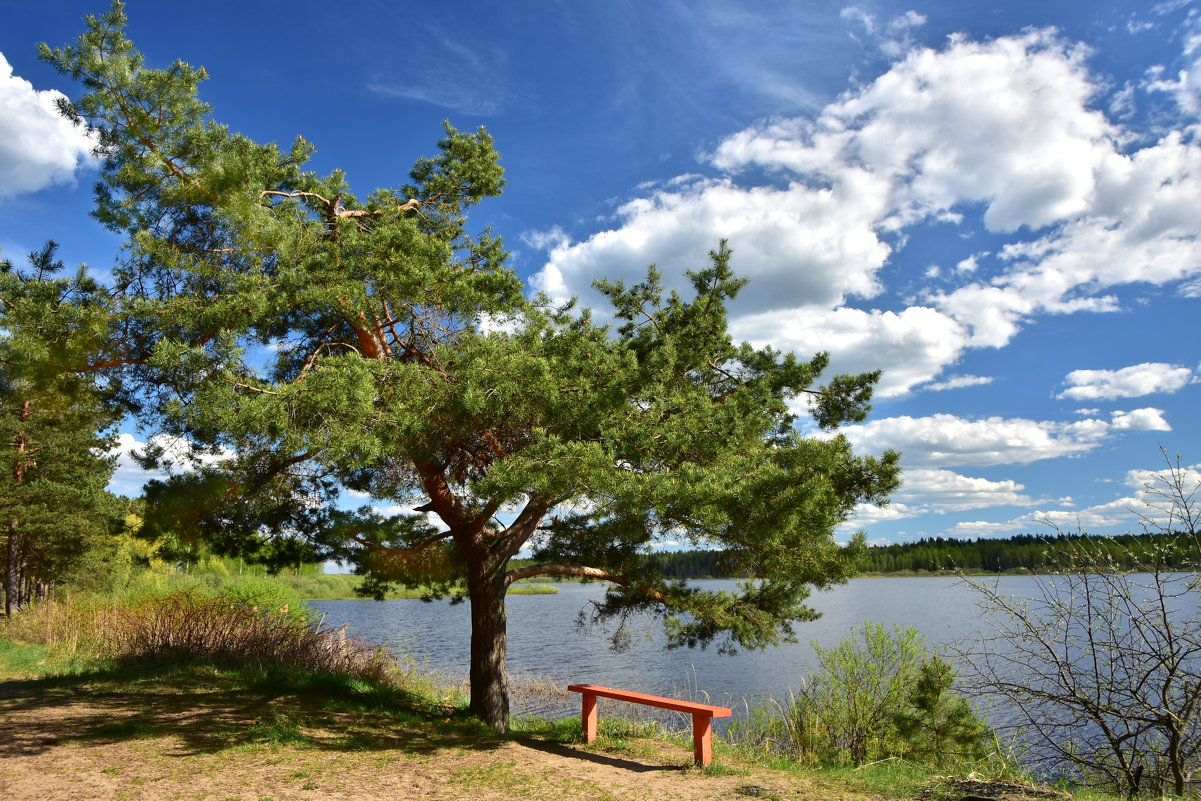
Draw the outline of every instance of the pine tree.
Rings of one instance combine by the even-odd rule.
[[[917,757],[935,766],[940,766],[957,761],[982,758],[986,753],[984,744],[990,732],[964,697],[952,691],[956,673],[952,664],[936,654],[923,661],[907,695],[907,707],[893,715],[893,722],[901,736]]]
[[[393,582],[424,583],[438,591],[465,584],[471,612],[471,710],[496,729],[508,727],[505,590],[512,581],[539,574],[610,582],[599,616],[661,615],[673,644],[755,648],[792,636],[791,621],[814,617],[804,603],[810,588],[846,578],[859,548],[839,549],[832,533],[860,501],[883,501],[897,482],[897,454],[859,458],[833,428],[866,415],[877,373],[817,380],[828,363],[731,342],[725,307],[746,282],[734,275],[725,242],[692,277],[692,297],[665,294],[657,271],[636,285],[601,283],[619,326],[597,325],[589,312],[526,299],[498,238],[467,231],[467,210],[504,187],[499,158],[487,132],[462,133],[448,124],[436,156],[416,161],[407,184],[358,199],[339,170],[323,177],[303,169],[313,147],[300,138],[288,149],[257,144],[213,121],[196,94],[205,70],[181,63],[151,70],[126,37],[119,1],[70,47],[42,50],[43,57],[83,83],[85,94],[62,110],[96,130],[104,160],[95,216],[131,242],[117,282],[127,298],[122,339],[148,419],[203,446],[235,453],[225,465],[177,482],[206,487],[208,506],[193,527],[241,554],[338,556],[355,562],[376,594]],[[734,594],[697,589],[662,577],[651,555],[653,541],[666,536],[725,549],[730,571],[757,579]],[[318,504],[337,485],[437,516],[435,527],[422,515],[340,514]],[[796,431],[789,403],[804,394],[827,436],[805,438]],[[322,509],[302,530],[290,514],[299,509]],[[522,548],[533,549],[535,562],[515,569],[509,563]]]
[[[113,471],[113,461],[107,456],[118,411],[112,402],[114,385],[100,383],[110,321],[106,293],[81,267],[73,277],[58,277],[64,265],[55,259],[56,243],[50,242],[39,253],[31,254],[29,270],[18,270],[7,260],[0,263],[0,439],[0,516],[5,530],[5,612],[9,615],[27,602],[45,594],[79,562],[89,539],[111,523],[111,498],[103,491]]]

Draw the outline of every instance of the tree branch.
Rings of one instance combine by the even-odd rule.
[[[378,552],[384,552],[395,556],[414,555],[428,549],[439,542],[453,537],[453,533],[449,530],[430,537],[416,545],[406,548],[396,548],[366,541],[356,534],[349,534],[350,538],[367,549]]]
[[[383,215],[384,211],[379,209],[371,210],[366,209],[348,210],[341,205],[340,198],[331,200],[317,193],[297,191],[293,192],[287,192],[276,190],[262,190],[259,197],[274,196],[288,198],[312,198],[321,202],[326,208],[328,214],[335,218],[362,218],[366,217],[377,218]],[[402,212],[418,209],[428,201],[422,201],[414,198],[397,205],[396,210]]]

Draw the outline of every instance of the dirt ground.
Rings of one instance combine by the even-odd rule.
[[[149,683],[128,693],[112,685],[49,680],[0,682],[0,797],[8,801],[55,801],[113,799],[363,800],[370,799],[587,799],[591,801],[666,801],[670,799],[863,799],[883,797],[875,793],[854,791],[817,773],[807,776],[740,762],[707,772],[694,767],[689,746],[656,740],[619,741],[593,746],[562,744],[538,735],[511,739],[482,736],[449,719],[407,719],[333,707],[306,708],[300,694],[275,695],[225,686],[197,689],[193,676],[190,684]],[[938,795],[910,793],[908,797],[938,799],[981,796],[947,787]],[[1020,792],[992,798],[1024,799]]]
[[[667,742],[643,741],[614,753],[532,737],[509,740],[456,734],[453,727],[389,720],[360,712],[318,712],[311,717],[290,698],[271,699],[219,689],[206,699],[192,692],[136,692],[136,708],[122,692],[43,680],[0,682],[0,795],[5,801],[91,799],[435,799],[586,798],[595,801],[629,799],[832,798],[780,772],[739,770],[716,776],[691,766],[691,748]]]

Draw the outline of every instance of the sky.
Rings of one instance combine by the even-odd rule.
[[[1052,527],[1106,534],[1137,529],[1146,491],[1178,453],[1191,481],[1201,481],[1201,345],[1201,0],[928,2],[673,1],[581,0],[454,3],[181,0],[168,4],[131,0],[129,33],[153,67],[181,60],[208,68],[202,92],[217,119],[257,140],[287,143],[300,134],[317,146],[314,170],[344,169],[358,196],[404,183],[413,160],[433,153],[444,119],[463,129],[485,126],[495,139],[509,180],[504,195],[473,210],[471,224],[502,235],[530,292],[578,298],[603,316],[603,300],[590,285],[597,277],[640,279],[654,263],[675,288],[725,238],[749,284],[730,309],[734,337],[801,354],[829,351],[832,373],[883,369],[871,419],[843,430],[861,454],[900,450],[905,480],[887,507],[862,506],[842,534],[861,527],[874,543],[1052,533]],[[65,260],[106,274],[122,243],[88,217],[96,172],[86,135],[54,116],[54,96],[78,89],[36,58],[35,43],[67,44],[82,31],[81,17],[107,9],[103,1],[45,0],[10,4],[0,25],[0,253],[16,261],[54,237]],[[110,489],[134,496],[146,478],[124,454]],[[129,424],[121,432],[124,452],[154,435]]]

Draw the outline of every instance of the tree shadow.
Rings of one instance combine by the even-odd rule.
[[[446,749],[494,750],[506,741],[457,708],[437,705],[401,689],[387,688],[336,675],[307,674],[284,670],[224,670],[208,665],[194,665],[166,670],[119,667],[70,676],[0,682],[0,717],[4,718],[5,737],[0,739],[0,758],[33,755],[70,743],[105,744],[171,737],[179,743],[167,756],[183,757],[260,744],[287,743],[310,749],[337,751],[397,750],[428,755]]]

